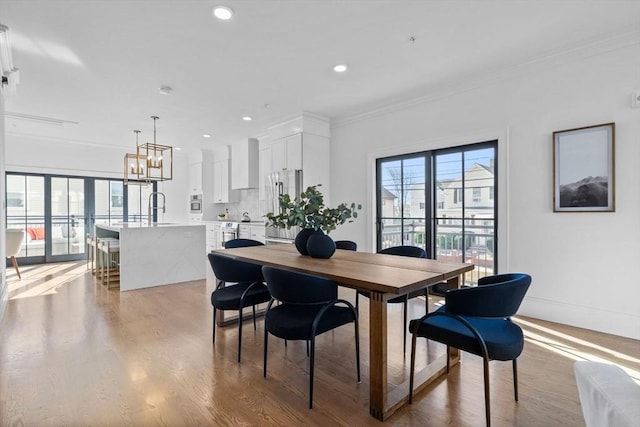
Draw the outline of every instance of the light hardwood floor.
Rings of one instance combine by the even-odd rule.
[[[96,426],[141,425],[194,426],[198,425],[233,426],[328,426],[333,425],[356,426],[379,425],[480,426],[484,424],[482,366],[480,358],[463,353],[461,364],[416,396],[413,405],[403,407],[383,424],[368,415],[368,317],[366,300],[361,306],[362,383],[356,383],[352,326],[342,328],[318,337],[314,409],[307,408],[308,360],[303,343],[293,342],[287,348],[270,338],[268,378],[262,378],[262,320],[256,333],[247,322],[243,335],[243,360],[236,363],[237,326],[218,329],[216,344],[212,346],[210,292],[203,281],[125,292],[104,289],[85,269],[84,262],[22,267],[23,279],[19,281],[12,270],[7,268],[10,300],[0,331],[0,425],[33,426],[92,425]],[[528,340],[519,362],[520,402],[514,402],[510,362],[491,362],[492,420],[494,426],[584,426],[573,371],[573,361],[585,359],[609,361],[625,368],[637,381],[640,376],[640,342],[632,340],[519,316],[516,320],[524,329]],[[402,357],[402,309],[400,305],[389,305],[390,360],[389,381],[396,384],[408,375],[408,359]],[[424,301],[415,300],[410,303],[411,318],[423,315]],[[342,296],[353,299],[353,291],[345,289]],[[430,303],[435,306],[441,299],[431,296]],[[421,343],[421,354],[425,354],[426,342]]]

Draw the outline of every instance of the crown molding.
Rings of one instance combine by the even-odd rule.
[[[266,127],[268,131],[281,126],[290,124],[298,120],[303,119],[311,120],[315,121],[319,123],[327,124],[330,122],[329,118],[313,113],[305,111],[301,111],[273,122]]]
[[[496,82],[528,74],[591,57],[605,54],[617,50],[640,44],[640,24],[635,24],[615,31],[603,34],[550,50],[524,61],[507,66],[488,70],[471,78],[460,78],[446,83],[433,90],[429,90],[421,96],[402,99],[385,103],[355,114],[336,117],[331,120],[332,128],[337,128],[415,106],[425,104],[490,85]]]

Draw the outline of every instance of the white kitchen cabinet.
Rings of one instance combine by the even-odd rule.
[[[244,239],[251,239],[251,233],[250,226],[245,224],[240,224],[238,228],[238,237]]]
[[[236,192],[230,190],[230,178],[229,159],[224,160],[218,160],[213,163],[213,203],[228,203],[236,201]]]
[[[219,239],[220,224],[216,222],[205,222],[206,230],[206,253],[210,253],[211,251],[217,249],[221,249],[218,241]]]
[[[250,138],[234,143],[231,148],[231,189],[238,189],[257,188],[259,184],[259,156],[258,139]]]
[[[250,239],[258,241],[264,244],[265,242],[265,226],[262,224],[251,224],[250,226],[249,224]]]
[[[259,151],[259,200],[265,200],[266,196],[267,174],[272,172],[272,157],[271,146],[261,143],[261,147]]]
[[[258,241],[264,244],[265,242],[265,226],[262,224],[256,224],[253,223],[249,224],[240,224],[238,231],[238,237],[241,238],[250,239]]]
[[[189,176],[190,194],[202,194],[202,173],[201,175],[202,167],[202,162],[195,162],[189,164]]]
[[[272,158],[272,171],[289,170],[287,169],[299,170],[303,168],[303,147],[302,142],[303,138],[301,133],[298,133],[273,141],[271,146]]]
[[[213,180],[212,176],[213,160],[213,153],[207,150],[202,150],[198,155],[198,160],[189,163],[189,180],[190,194],[202,194],[204,204],[211,203],[212,195],[212,190]]]

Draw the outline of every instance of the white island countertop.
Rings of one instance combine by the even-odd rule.
[[[204,279],[206,274],[205,239],[205,226],[201,224],[177,223],[154,223],[150,224],[136,222],[96,225],[96,237],[117,237],[120,241],[120,290],[124,291]]]

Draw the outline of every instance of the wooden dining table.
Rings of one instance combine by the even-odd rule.
[[[256,264],[272,266],[330,278],[337,282],[342,286],[368,292],[370,296],[369,323],[370,369],[370,414],[380,420],[385,420],[408,401],[409,387],[408,379],[401,384],[390,387],[387,378],[388,371],[387,348],[387,300],[432,286],[445,281],[448,289],[459,287],[461,274],[474,269],[474,264],[442,262],[436,260],[341,250],[337,250],[330,259],[319,259],[300,255],[292,244],[277,244],[272,245],[218,250],[216,253]],[[419,391],[446,371],[446,354],[431,361],[415,377],[414,390]],[[451,365],[459,362],[459,351],[452,348],[449,351]]]

